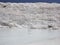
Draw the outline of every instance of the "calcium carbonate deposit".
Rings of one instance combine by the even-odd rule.
[[[60,4],[56,3],[4,3],[0,2],[0,45],[24,45],[22,44],[26,45],[30,45],[28,44],[32,45],[30,44],[35,45],[36,42],[40,42],[37,44],[36,45],[40,44],[38,45],[45,45],[43,44],[48,45],[60,45],[60,37],[59,39],[60,36]],[[52,40],[54,39],[58,39],[59,40]],[[51,38],[52,41],[50,41]],[[49,41],[46,41],[47,40]],[[57,42],[54,42],[55,41]]]

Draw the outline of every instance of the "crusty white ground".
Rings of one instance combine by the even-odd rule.
[[[27,45],[60,45],[60,37],[59,39],[60,35],[60,4],[56,3],[4,3],[0,2],[0,45],[22,45],[24,42],[24,45],[26,44]],[[51,39],[53,40],[50,40]],[[42,40],[44,41],[41,41]]]
[[[17,26],[18,25],[18,28],[19,26],[22,26],[23,28],[27,28],[28,29],[29,28],[29,29],[39,29],[39,30],[44,29],[47,30],[48,29],[48,30],[51,29],[51,30],[60,30],[60,4],[52,3],[50,4],[50,3],[2,3],[0,2],[0,26],[3,26],[4,27],[5,25],[4,24],[1,24],[1,23],[5,23],[8,24],[9,26],[6,27],[10,27],[11,26],[11,27],[14,27],[16,25]],[[51,27],[49,27],[50,25]],[[6,6],[4,7],[4,6]],[[12,24],[11,24],[12,23]],[[12,26],[11,26],[12,25]]]

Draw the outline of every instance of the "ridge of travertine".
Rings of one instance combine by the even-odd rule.
[[[4,3],[0,2],[0,30],[3,26],[3,28],[7,28],[7,27],[11,28],[15,27],[15,28],[19,27],[21,30],[21,28],[24,29],[34,29],[43,30],[41,29],[46,30],[60,30],[60,4],[54,3]]]

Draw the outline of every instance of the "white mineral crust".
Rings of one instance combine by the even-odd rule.
[[[4,3],[0,2],[0,45],[60,45],[60,4],[56,3],[40,3],[42,2],[36,3]]]

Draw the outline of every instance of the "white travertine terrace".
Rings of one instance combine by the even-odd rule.
[[[60,4],[56,3],[4,3],[0,2],[0,45],[60,45]]]
[[[48,30],[46,29],[50,30],[49,29],[55,30],[59,30],[60,28],[60,4],[54,3],[2,3],[0,2],[0,25],[3,26],[5,25],[3,24],[1,24],[1,22],[4,23],[4,22],[9,24],[6,25],[6,26],[11,24],[9,23],[13,23],[10,25],[12,26],[16,24],[16,26],[19,25],[17,26],[22,26],[24,28],[29,29],[27,28],[32,29],[40,29],[38,30],[43,29]]]

